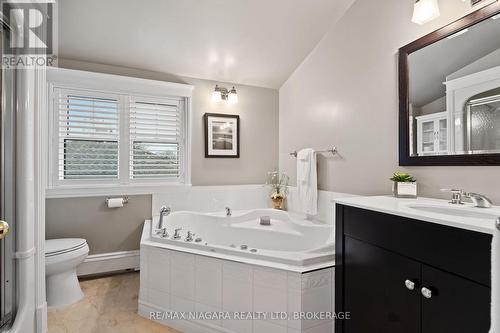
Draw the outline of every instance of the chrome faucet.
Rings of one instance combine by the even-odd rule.
[[[230,207],[225,207],[225,209],[226,217],[230,217],[232,215],[232,211]]]
[[[174,239],[176,240],[181,238],[179,231],[183,230],[181,229],[183,228],[178,228],[174,230],[173,240]]]
[[[473,203],[475,207],[482,208],[491,208],[493,204],[491,200],[485,196],[480,194],[474,193],[466,193],[466,197],[470,199]]]
[[[462,200],[462,196],[466,193],[462,190],[450,189],[441,189],[441,192],[448,192],[452,193],[452,197],[450,202],[449,203],[457,205],[461,205],[463,204]]]
[[[470,199],[475,207],[482,208],[491,208],[493,204],[492,205],[492,201],[485,196],[477,193],[470,192],[466,192],[462,190],[447,189],[443,189],[440,191],[447,192],[452,192],[452,198],[450,202],[452,204],[459,204],[457,205],[463,204],[462,197]]]
[[[159,230],[164,228],[163,225],[164,225],[164,221],[165,217],[169,215],[171,213],[171,209],[168,207],[163,206],[160,210],[160,215],[159,220],[157,225],[157,229]]]

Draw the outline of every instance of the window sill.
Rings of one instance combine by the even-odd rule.
[[[151,194],[159,192],[163,192],[170,189],[177,189],[191,187],[191,184],[177,183],[169,182],[171,183],[141,184],[117,185],[109,185],[105,186],[101,185],[81,186],[59,186],[46,189],[46,198],[60,198],[83,197],[115,196],[120,195],[142,195]]]

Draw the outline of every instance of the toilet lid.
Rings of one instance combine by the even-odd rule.
[[[45,241],[45,256],[52,256],[69,252],[77,250],[86,246],[86,239],[70,238],[65,239],[54,239]]]

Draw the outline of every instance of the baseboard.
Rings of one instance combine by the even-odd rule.
[[[131,269],[138,270],[140,266],[140,253],[139,249],[134,251],[127,251],[108,253],[89,255],[82,264],[77,267],[77,275],[82,276],[106,273]]]
[[[45,301],[43,304],[36,308],[36,332],[41,333],[45,333],[48,331],[47,320],[47,304]]]

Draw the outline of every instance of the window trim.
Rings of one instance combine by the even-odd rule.
[[[85,195],[106,193],[110,194],[127,193],[151,193],[169,186],[191,186],[191,99],[193,86],[182,84],[97,73],[55,68],[49,68],[47,72],[48,104],[49,122],[47,130],[47,135],[49,144],[48,180],[47,196],[52,197],[57,197],[61,195],[75,196],[80,194]],[[59,180],[58,154],[59,150],[59,129],[58,125],[59,115],[54,104],[59,89],[66,90],[86,91],[97,95],[118,97],[119,117],[119,162],[118,179],[88,180]],[[183,106],[183,141],[184,153],[182,157],[182,178],[170,179],[133,179],[129,177],[130,158],[129,153],[130,148],[129,113],[129,101],[139,99],[155,101],[178,100]]]

